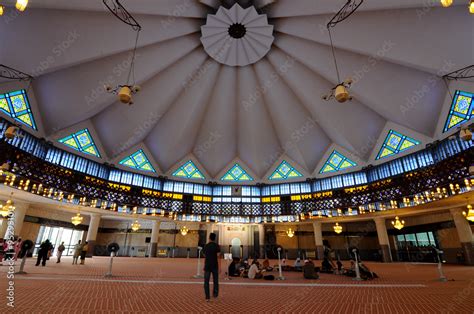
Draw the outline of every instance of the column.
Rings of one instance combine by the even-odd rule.
[[[158,243],[159,237],[160,226],[161,222],[156,220],[152,222],[152,230],[149,248],[149,258],[156,257]]]
[[[14,201],[15,209],[11,218],[7,217],[2,219],[2,224],[0,228],[0,236],[4,239],[15,237],[19,237],[22,229],[23,223],[26,213],[26,212],[29,207],[29,203],[21,203]],[[8,221],[13,218],[13,224]]]
[[[209,240],[209,237],[212,232],[213,232],[214,228],[214,227],[213,223],[208,223],[207,226],[206,242],[206,244]]]
[[[316,221],[317,222],[313,222],[314,235],[315,241],[316,251],[318,260],[322,260],[324,257],[324,249],[322,231],[322,222]]]
[[[385,219],[380,217],[374,219],[376,226],[377,233],[380,247],[382,252],[383,262],[387,263],[388,262],[392,262],[391,250],[390,249],[389,240],[386,226]]]
[[[86,240],[88,243],[88,248],[87,257],[92,257],[94,250],[95,245],[101,217],[99,214],[90,214],[90,220]]]
[[[259,246],[260,258],[265,258],[265,228],[264,224],[260,224],[258,225],[259,239]]]
[[[19,203],[15,202],[15,207],[14,216],[15,214],[14,223],[15,221],[14,228],[14,235],[16,236],[20,236],[22,229],[23,224],[27,209],[29,208],[29,204],[27,203]]]
[[[2,218],[2,220],[0,222],[1,223],[0,228],[0,238],[3,240],[5,236],[7,230],[8,224],[8,218]]]
[[[474,265],[474,255],[473,234],[470,225],[466,218],[462,215],[463,208],[456,208],[450,210],[452,216],[456,227],[461,244],[461,247],[463,251],[465,259],[465,263],[468,265]]]

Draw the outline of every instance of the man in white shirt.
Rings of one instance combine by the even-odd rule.
[[[258,268],[258,263],[257,261],[253,261],[253,262],[249,269],[248,274],[248,278],[251,279],[259,279],[263,277],[263,275],[259,269]]]

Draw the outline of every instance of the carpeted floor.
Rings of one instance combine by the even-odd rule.
[[[227,281],[222,273],[220,284],[220,296],[209,303],[204,302],[202,279],[191,278],[197,271],[197,259],[182,259],[114,258],[113,278],[104,278],[109,262],[109,258],[95,257],[86,261],[86,265],[72,265],[72,258],[63,258],[63,262],[57,265],[53,259],[44,267],[34,267],[34,259],[28,259],[26,266],[27,275],[17,275],[12,279],[8,279],[8,266],[0,266],[0,313],[12,312],[19,313],[132,313],[161,312],[227,312],[334,313],[474,313],[474,267],[444,265],[444,271],[449,282],[439,282],[437,268],[435,264],[367,263],[381,278],[370,281],[356,282],[348,277],[322,273],[319,280],[304,280],[301,273],[284,272],[285,281],[269,281],[235,278]],[[10,280],[14,282],[14,310],[7,306],[6,291]]]

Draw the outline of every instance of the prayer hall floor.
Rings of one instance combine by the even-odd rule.
[[[371,270],[377,273],[381,278],[370,281],[355,282],[349,277],[322,273],[319,280],[304,280],[301,273],[284,272],[285,281],[268,281],[237,278],[227,281],[221,273],[219,298],[206,303],[201,279],[191,278],[197,271],[197,259],[145,258],[130,258],[118,257],[113,260],[113,278],[105,278],[110,258],[98,257],[87,259],[85,265],[72,265],[71,257],[65,257],[60,264],[56,264],[54,256],[45,267],[34,267],[35,259],[28,259],[25,268],[27,275],[14,275],[14,309],[7,306],[6,292],[8,266],[0,266],[1,313],[136,313],[159,312],[251,312],[310,313],[474,313],[474,267],[446,265],[442,268],[449,282],[439,282],[436,264],[367,263]],[[278,272],[271,272],[278,278]]]

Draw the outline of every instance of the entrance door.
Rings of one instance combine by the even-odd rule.
[[[73,255],[74,247],[83,236],[84,231],[58,227],[41,226],[38,235],[35,246],[34,255],[36,255],[42,242],[48,239],[54,247],[53,255],[56,255],[57,249],[59,245],[60,245],[63,241],[66,249],[63,253],[63,256]]]
[[[239,238],[235,238],[231,240],[231,249],[232,257],[236,257],[241,258],[241,241]]]

